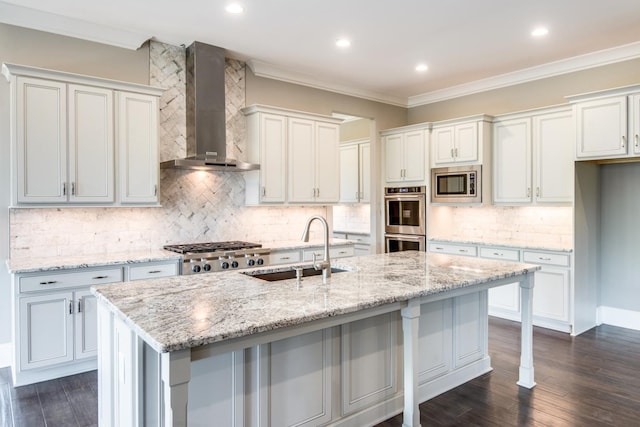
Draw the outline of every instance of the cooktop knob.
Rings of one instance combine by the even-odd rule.
[[[237,268],[239,266],[238,262],[234,260],[231,264],[232,269],[233,268]]]
[[[248,265],[250,266],[254,266],[255,264],[255,260],[253,259],[249,259],[247,262]]]
[[[192,271],[195,273],[197,273],[201,271],[201,267],[199,265],[195,265],[192,267]]]
[[[259,265],[263,265],[264,264],[264,260],[262,258],[258,258],[257,260],[257,264]]]
[[[211,266],[210,264],[206,264],[203,266],[203,270],[207,272],[211,270]]]
[[[226,262],[221,263],[223,264],[221,265],[222,269],[228,269],[229,267],[229,263],[225,261]]]

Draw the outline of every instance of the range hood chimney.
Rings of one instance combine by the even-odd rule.
[[[224,49],[199,42],[193,42],[186,50],[186,108],[187,158],[177,159],[160,163],[162,168],[170,168],[229,171],[242,171],[259,169],[259,165],[250,164],[235,159],[227,158],[225,103],[225,64]]]

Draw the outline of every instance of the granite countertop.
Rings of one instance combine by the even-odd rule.
[[[481,284],[489,281],[538,270],[536,265],[410,251],[336,259],[331,264],[348,272],[333,273],[328,283],[323,285],[321,276],[304,277],[301,288],[297,288],[295,279],[268,282],[236,272],[183,276],[92,287],[92,292],[157,351],[166,352],[195,347],[290,326],[428,295]],[[283,270],[283,266],[252,269],[264,272]]]
[[[573,248],[563,247],[559,245],[543,244],[537,244],[534,242],[527,241],[505,240],[500,241],[500,240],[491,241],[483,240],[469,240],[463,239],[430,237],[426,240],[429,242],[435,241],[444,242],[455,244],[467,244],[489,246],[512,247],[522,249],[546,251],[565,252],[569,253],[573,252]]]
[[[60,256],[40,258],[31,258],[11,259],[7,260],[7,265],[9,272],[14,274],[19,273],[41,272],[80,268],[105,266],[123,264],[129,264],[147,262],[171,260],[180,260],[181,256],[179,254],[163,250],[145,250],[141,251],[117,252],[111,253],[74,256]]]

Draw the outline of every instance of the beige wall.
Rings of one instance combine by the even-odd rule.
[[[565,96],[640,83],[640,59],[623,62],[539,80],[444,101],[408,109],[408,123],[410,124],[454,118],[483,113],[494,115],[566,103]]]
[[[366,138],[370,137],[371,129],[371,119],[361,119],[359,120],[353,120],[342,123],[340,127],[340,141],[349,141]]]

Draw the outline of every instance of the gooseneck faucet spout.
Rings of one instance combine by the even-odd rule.
[[[316,219],[322,223],[324,230],[324,259],[321,261],[316,261],[314,253],[313,266],[315,270],[322,270],[323,283],[327,283],[327,278],[331,277],[331,268],[329,250],[329,227],[325,218],[319,215],[314,215],[308,219],[303,234],[302,239],[305,243],[309,241],[310,224]]]

